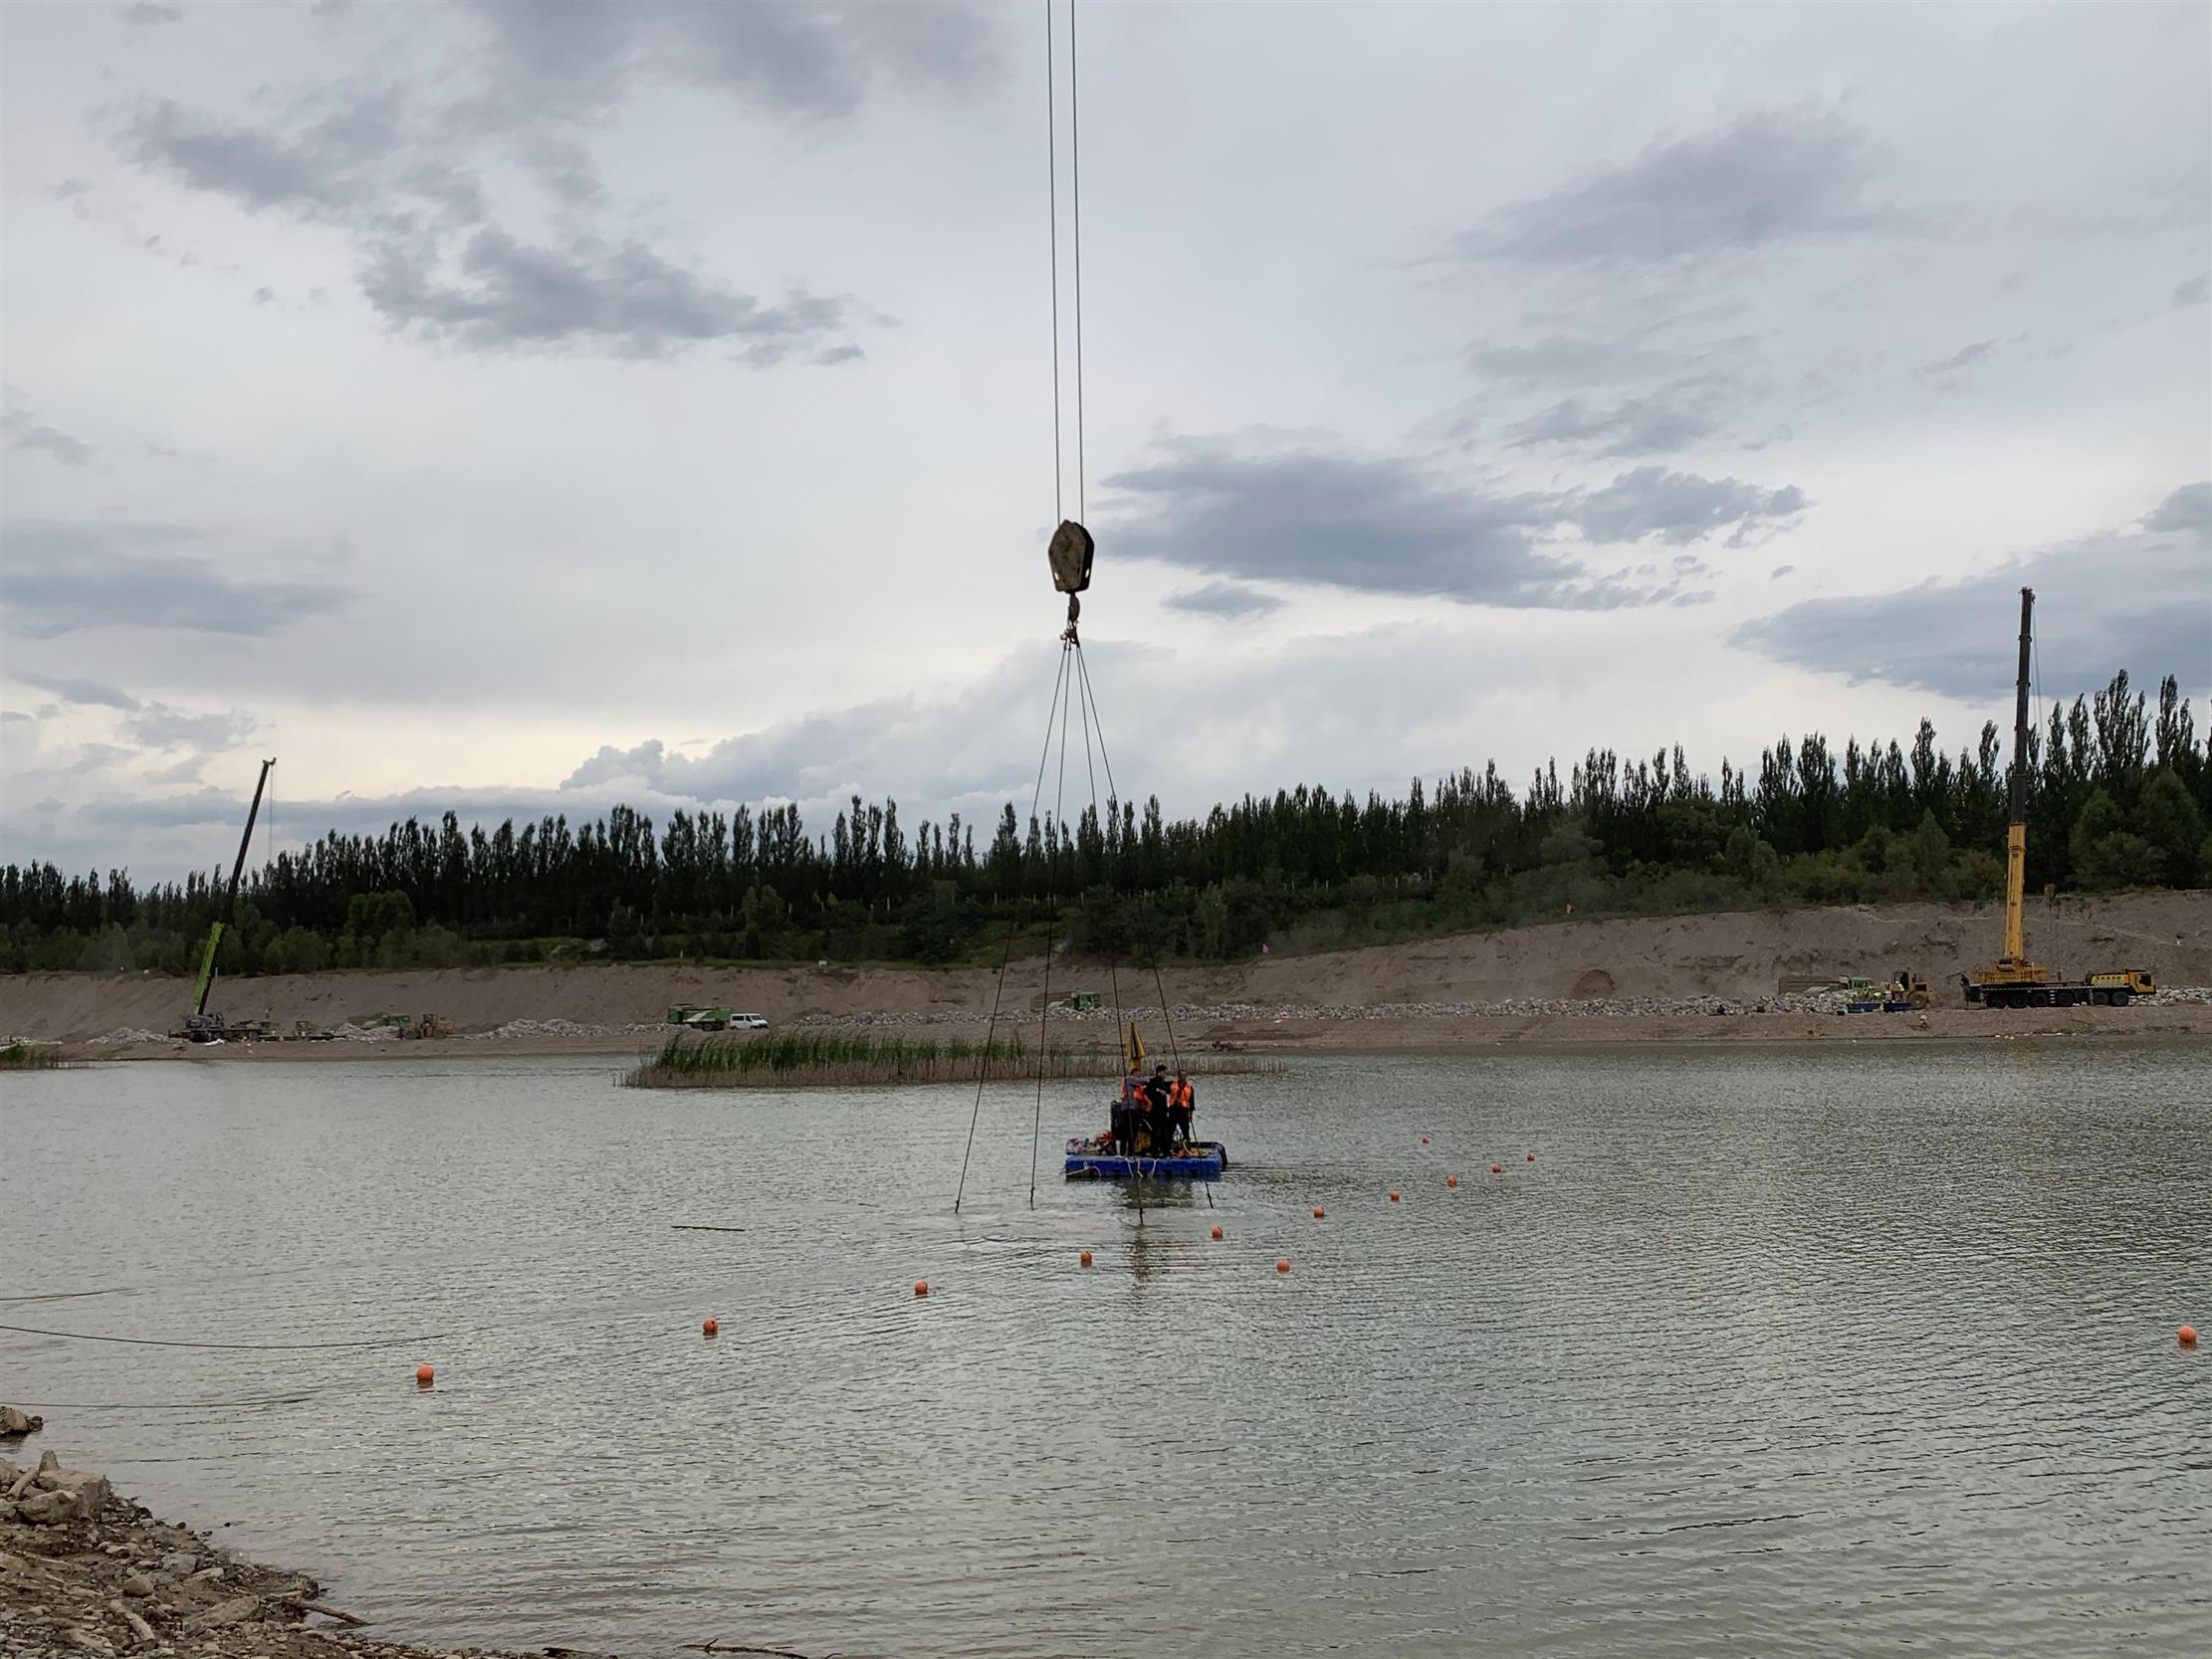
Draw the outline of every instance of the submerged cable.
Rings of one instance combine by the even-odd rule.
[[[0,1325],[0,1331],[70,1340],[136,1346],[151,1346],[171,1348],[263,1351],[344,1349],[407,1346],[446,1339],[451,1334],[435,1333],[369,1340],[306,1343],[231,1343],[137,1338],[24,1327],[13,1325]]]
[[[997,978],[993,1010],[982,1057],[979,1064],[979,1082],[954,1209],[958,1213],[962,1201],[985,1085],[987,1081],[992,1048],[1017,924],[1009,921]],[[1055,684],[1032,798],[1031,818],[1041,797],[1041,781],[1050,750],[1053,720],[1062,701],[1063,687],[1068,685],[1068,648],[1064,645]]]

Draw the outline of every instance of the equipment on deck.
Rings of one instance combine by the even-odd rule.
[[[199,1043],[234,1038],[259,1038],[273,1035],[273,1027],[264,1021],[227,1022],[221,1014],[209,1014],[207,1005],[217,977],[217,955],[223,933],[234,913],[245,860],[275,757],[264,759],[220,913],[212,925],[195,987],[192,1007],[185,1017],[179,1035]]]
[[[2031,654],[2034,589],[2022,587],[2021,602],[2014,751],[2009,783],[2005,928],[2002,955],[1989,967],[1959,976],[1967,1004],[2006,1008],[2094,1005],[2121,1006],[2155,988],[2147,971],[2131,969],[2093,973],[2080,980],[2055,979],[2048,967],[2028,960],[2024,938],[2024,907]]]

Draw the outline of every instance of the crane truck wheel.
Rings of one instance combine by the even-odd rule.
[[[2091,1004],[2097,1006],[2104,1006],[2109,1004],[2111,999],[2110,993],[2103,989],[2093,989],[2090,994]]]
[[[2033,1007],[2047,1007],[2051,1005],[2051,995],[2048,991],[2036,990],[2028,993],[2028,1006]]]
[[[2110,991],[2110,1005],[2115,1006],[2125,1006],[2129,1004],[2132,994],[2128,989],[2118,988]]]

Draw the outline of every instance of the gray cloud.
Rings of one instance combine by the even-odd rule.
[[[1594,407],[1578,398],[1564,399],[1508,429],[1509,446],[1523,448],[1552,444],[1588,448],[1601,458],[1625,458],[1671,453],[1713,436],[1721,424],[1708,392],[1692,383],[1683,383],[1648,396],[1632,397],[1610,407]]]
[[[125,716],[117,725],[120,732],[141,747],[160,750],[187,748],[199,751],[219,751],[239,744],[258,727],[258,723],[238,713],[195,713],[154,702]]]
[[[48,692],[70,706],[109,708],[128,712],[137,711],[141,706],[137,700],[115,688],[97,681],[27,672],[16,672],[10,677],[32,688]]]
[[[1742,544],[1749,533],[1765,522],[1797,516],[1810,504],[1796,486],[1767,490],[1729,478],[1714,480],[1648,465],[1619,476],[1611,485],[1572,497],[1564,514],[1590,540],[1608,543],[1628,543],[1655,537],[1666,543],[1683,544],[1732,527],[1736,533],[1730,544]]]
[[[1612,385],[1625,380],[1645,380],[1676,374],[1690,359],[1675,351],[1616,339],[1554,334],[1526,343],[1479,346],[1469,352],[1468,365],[1478,373],[1525,387],[1587,387]]]
[[[180,22],[184,13],[175,5],[156,3],[156,0],[134,0],[131,4],[124,6],[119,15],[125,26],[135,29],[152,27]]]
[[[1280,608],[1283,602],[1273,596],[1243,584],[1230,582],[1211,582],[1198,587],[1169,594],[1162,602],[1170,608],[1230,620],[1240,620],[1264,615]]]
[[[2207,543],[2212,543],[2212,480],[2183,486],[2173,492],[2142,520],[2144,529],[2152,533],[2175,532],[2192,535]]]
[[[2176,492],[2134,531],[2092,537],[2039,550],[1985,572],[1952,581],[1932,580],[1898,592],[1806,601],[1736,630],[1733,640],[1800,667],[1995,704],[2003,703],[2016,671],[2018,589],[2037,589],[2039,676],[2048,694],[2064,696],[2101,686],[2120,667],[2145,680],[2173,672],[2192,690],[2212,687],[2212,631],[2205,618],[2212,595],[2212,485],[2198,484]]]
[[[964,91],[975,87],[999,68],[995,19],[976,6],[908,0],[898,4],[707,5],[640,0],[627,4],[519,4],[490,0],[479,8],[496,68],[493,97],[575,110],[602,111],[641,79],[688,82],[789,117],[817,121],[850,116],[872,92],[910,87],[926,91]]]
[[[513,141],[541,179],[572,208],[600,195],[585,147],[559,123],[575,118],[574,106],[476,103],[426,111],[410,108],[394,93],[343,86],[309,99],[290,115],[264,126],[222,120],[161,98],[140,104],[122,129],[124,152],[145,168],[253,210],[344,227],[355,242],[358,286],[370,306],[401,332],[479,350],[573,349],[636,358],[664,357],[710,341],[734,345],[736,361],[765,368],[801,352],[829,364],[862,354],[848,339],[846,301],[799,292],[772,304],[678,265],[632,236],[608,240],[570,222],[535,243],[496,223],[473,166],[476,151],[489,140]],[[625,78],[624,42],[649,21],[615,5],[550,4],[493,7],[494,37],[548,87],[591,74]],[[784,18],[756,26],[765,38],[811,39],[828,27],[814,12],[782,6],[647,8],[663,27],[756,28],[716,17]]]
[[[1988,357],[1994,349],[1996,342],[1992,339],[1983,339],[1963,346],[1941,359],[1924,364],[1914,372],[1918,377],[1927,377],[1954,371],[1971,365]]]
[[[2191,307],[2205,304],[2212,295],[2212,273],[2203,273],[2178,285],[2173,292],[2172,302],[2175,307]]]
[[[1396,456],[1364,456],[1319,447],[1253,448],[1214,439],[1168,441],[1142,464],[1106,479],[1116,543],[1130,553],[1224,576],[1315,582],[1379,593],[1437,595],[1502,606],[1581,608],[1647,603],[1678,596],[1678,586],[1642,590],[1617,579],[1594,579],[1581,563],[1538,543],[1539,533],[1571,525],[1593,543],[1630,543],[1654,537],[1680,545],[1733,526],[1739,542],[1758,525],[1802,512],[1807,503],[1795,486],[1774,490],[1648,467],[1625,473],[1600,490],[1498,495],[1453,485]]]
[[[441,262],[436,244],[428,239],[387,242],[363,270],[363,293],[379,313],[428,335],[486,349],[570,343],[603,346],[627,357],[656,357],[702,341],[727,340],[745,345],[743,360],[764,367],[843,326],[844,301],[795,294],[778,306],[768,306],[677,268],[634,241],[614,248],[580,236],[557,248],[526,246],[488,226],[471,235],[449,266]]]
[[[1874,172],[1870,143],[1860,131],[1832,113],[1764,111],[1717,130],[1651,143],[1634,161],[1602,171],[1581,184],[1503,208],[1453,243],[1461,257],[1539,265],[1649,263],[1759,250],[1787,240],[1855,232],[1884,220],[1864,198]]]
[[[337,610],[351,597],[343,587],[322,582],[246,580],[213,560],[187,550],[198,532],[171,525],[70,523],[39,518],[0,521],[0,596],[4,596],[6,629],[25,638],[52,638],[84,629],[126,627],[249,635],[269,635],[304,617]]]
[[[15,450],[45,452],[64,465],[78,467],[89,464],[95,453],[92,446],[70,434],[47,425],[22,423],[13,415],[0,419],[0,427],[7,431],[7,447]]]

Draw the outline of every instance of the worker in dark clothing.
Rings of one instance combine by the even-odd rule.
[[[1117,1151],[1124,1156],[1133,1155],[1137,1150],[1136,1142],[1138,1130],[1149,1104],[1146,1081],[1139,1070],[1133,1067],[1122,1085],[1120,1098],[1115,1104],[1112,1116],[1112,1129]]]
[[[1172,1141],[1185,1148],[1190,1145],[1195,1104],[1195,1088],[1185,1072],[1179,1070],[1170,1088],[1169,1121],[1169,1132]]]
[[[1146,1086],[1148,1106],[1148,1124],[1154,1155],[1166,1155],[1170,1150],[1170,1108],[1172,1089],[1165,1065],[1158,1066]]]

